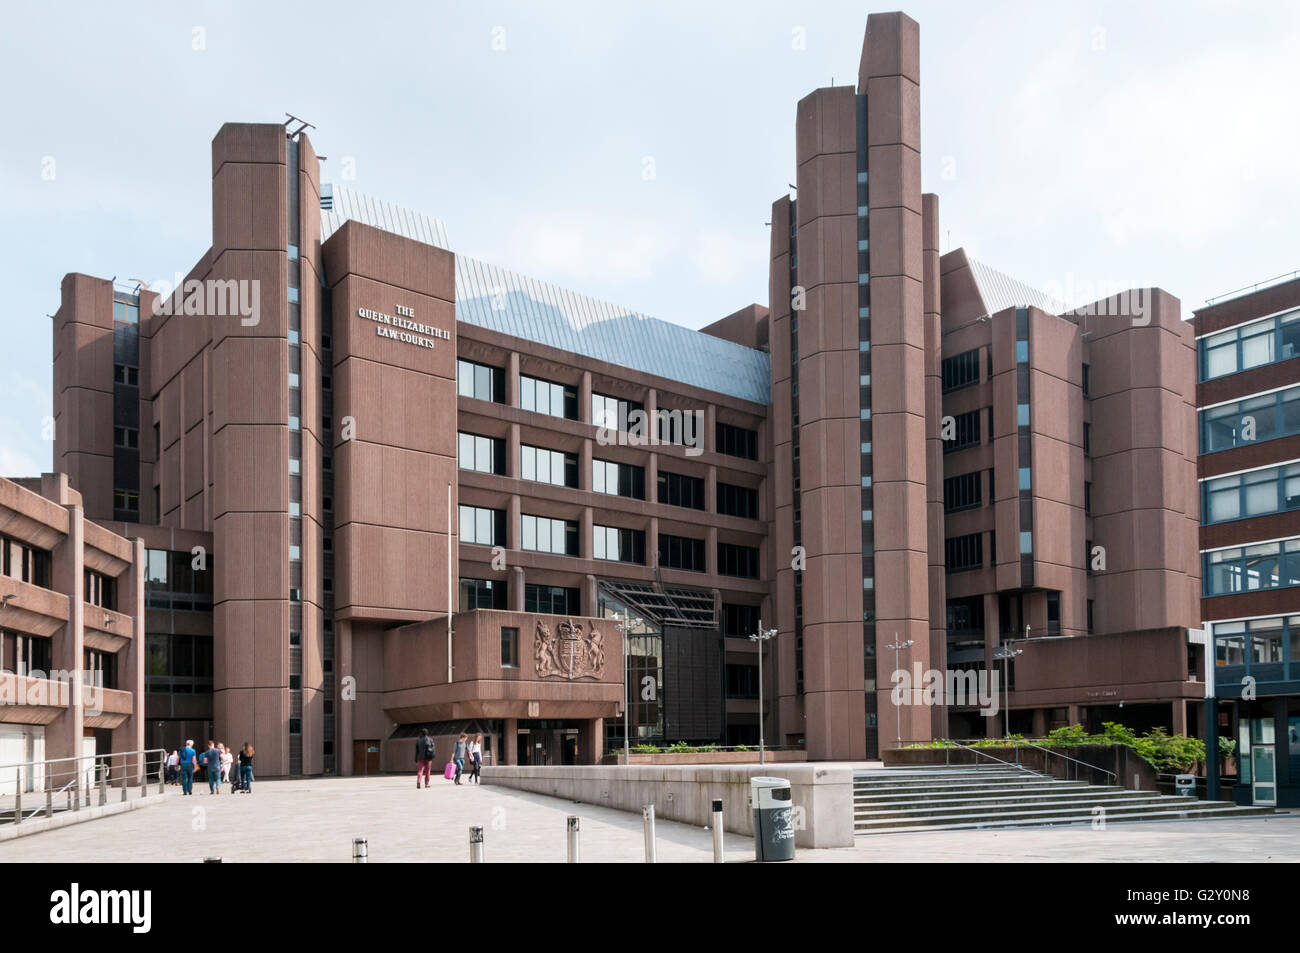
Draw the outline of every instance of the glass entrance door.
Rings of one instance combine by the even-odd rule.
[[[1276,804],[1275,749],[1275,735],[1274,722],[1272,718],[1251,719],[1250,727],[1253,803],[1267,806]]]

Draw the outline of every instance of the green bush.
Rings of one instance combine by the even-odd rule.
[[[646,754],[656,754],[661,753],[661,749],[655,745],[642,743],[640,744],[632,745],[630,749],[631,753]]]
[[[743,744],[735,746],[734,750],[743,752],[747,752],[751,750],[749,747]]]
[[[976,749],[1008,747],[1036,744],[1047,747],[1084,746],[1123,746],[1129,748],[1159,771],[1167,773],[1183,773],[1205,758],[1205,745],[1201,740],[1183,735],[1170,735],[1162,728],[1156,728],[1139,738],[1133,730],[1114,722],[1104,722],[1102,732],[1091,735],[1079,724],[1055,729],[1045,738],[1030,741],[1021,734],[1012,734],[1005,738],[984,738],[962,744]],[[928,742],[908,744],[906,748],[943,748],[956,745],[945,738]],[[1230,739],[1220,738],[1220,755],[1226,759],[1235,752],[1236,743]]]
[[[1085,744],[1089,742],[1089,733],[1080,723],[1066,727],[1062,727],[1052,730],[1044,741],[1047,746],[1061,746]]]
[[[1137,754],[1160,771],[1168,773],[1178,773],[1187,771],[1205,758],[1205,746],[1203,741],[1183,735],[1169,736],[1163,728],[1158,727],[1139,739],[1133,747]]]

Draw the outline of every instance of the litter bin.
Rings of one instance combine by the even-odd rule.
[[[1196,794],[1196,776],[1189,774],[1180,774],[1175,776],[1175,794],[1183,796],[1190,796],[1194,797]]]
[[[786,779],[771,777],[751,777],[751,801],[755,850],[755,859],[760,862],[793,860],[795,852],[795,845],[790,782]]]

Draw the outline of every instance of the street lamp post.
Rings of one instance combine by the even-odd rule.
[[[760,764],[765,764],[764,713],[763,706],[763,678],[762,671],[763,643],[777,635],[777,629],[764,630],[760,617],[758,624],[758,632],[749,636],[750,640],[755,641],[758,647],[759,720],[760,738]]]
[[[1022,649],[1012,649],[1009,643],[999,645],[994,654],[994,658],[1003,660],[1004,670],[1005,701],[1004,708],[1004,737],[1009,738],[1009,678],[1008,674],[1009,660],[1023,653]],[[1028,632],[1028,626],[1025,631]]]
[[[894,642],[885,647],[894,650],[895,654],[895,672],[899,672],[899,651],[914,645],[914,640],[910,639],[904,642],[899,641],[898,633],[895,631]],[[901,707],[896,700],[895,704],[896,712],[896,729],[897,737],[896,739],[897,747],[901,749]]]
[[[624,665],[623,679],[624,703],[624,767],[630,766],[630,747],[629,724],[630,697],[629,692],[629,657],[627,641],[628,634],[631,628],[641,624],[641,619],[631,620],[628,612],[614,614],[617,621],[616,627],[620,633]]]

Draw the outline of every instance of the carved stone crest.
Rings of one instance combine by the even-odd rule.
[[[590,677],[600,679],[604,677],[604,659],[603,636],[593,624],[589,629],[580,621],[567,620],[559,623],[553,631],[543,620],[538,620],[534,640],[534,652],[537,676],[541,678],[553,677],[571,679]]]

